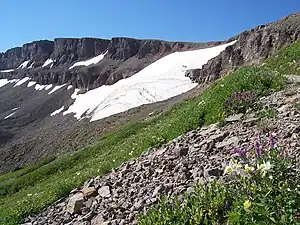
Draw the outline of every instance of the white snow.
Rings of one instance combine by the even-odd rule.
[[[8,79],[0,79],[0,87],[7,85],[6,84],[10,83]]]
[[[14,83],[19,81],[21,79],[13,79],[8,81],[10,82],[8,83]]]
[[[9,70],[4,70],[0,71],[1,73],[5,73],[12,72],[15,70],[13,69],[7,69]]]
[[[15,114],[15,112],[14,112],[10,114],[3,119],[5,119],[9,118]]]
[[[16,83],[13,87],[16,87],[21,85],[31,79],[28,77],[26,77],[22,79]]]
[[[44,85],[36,84],[35,87],[36,90],[42,90],[47,86]]]
[[[65,86],[67,84],[62,84],[64,85],[58,85],[56,86],[48,93],[49,95],[53,93],[59,89]]]
[[[10,111],[14,111],[20,108],[21,107],[17,107],[15,108],[14,108]]]
[[[45,67],[52,63],[51,68],[53,65],[54,61],[53,60],[49,58],[49,59],[46,60],[42,66],[43,67]]]
[[[35,85],[37,82],[35,81],[29,81],[27,85],[27,87],[31,87]]]
[[[145,104],[161,101],[183,93],[195,87],[197,84],[191,82],[189,78],[185,76],[185,72],[189,69],[194,69],[199,68],[210,59],[220,54],[226,47],[235,43],[235,41],[230,43],[210,48],[183,52],[176,52],[166,56],[148,66],[136,74],[126,79],[121,80],[113,85],[109,86],[105,85],[93,90],[91,90],[83,94],[78,94],[78,88],[71,97],[76,100],[63,115],[70,113],[75,113],[75,118],[80,119],[85,112],[91,117],[91,121],[99,120],[99,119]]]
[[[30,68],[28,69],[32,68],[35,62],[36,61],[33,61],[28,68]]]
[[[26,60],[28,61],[24,61],[18,68],[18,69],[22,69],[26,68],[28,64],[30,61],[31,60]]]
[[[46,90],[47,90],[51,89],[53,85],[51,84],[50,84],[46,86],[45,89]]]
[[[90,59],[83,61],[76,62],[73,66],[72,66],[68,69],[71,69],[75,67],[82,66],[88,66],[90,65],[99,63],[104,57],[107,53],[107,50],[106,52]]]
[[[62,106],[62,107],[57,110],[56,109],[53,113],[52,112],[50,116],[54,116],[54,115],[58,114],[64,110],[64,106]]]
[[[71,85],[70,84],[67,88],[68,91],[70,89],[74,86]]]

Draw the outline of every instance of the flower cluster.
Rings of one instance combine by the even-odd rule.
[[[224,170],[224,174],[230,174],[241,175],[245,177],[250,175],[251,173],[255,173],[260,174],[263,178],[272,168],[272,164],[268,161],[262,159],[264,155],[269,153],[273,148],[277,147],[276,140],[276,134],[271,132],[267,135],[268,137],[268,141],[264,140],[259,134],[254,144],[254,151],[250,151],[252,150],[249,145],[246,147],[237,147],[233,148],[230,152],[234,159],[231,160]],[[269,147],[267,149],[267,143]],[[255,154],[250,154],[253,153]]]
[[[224,104],[225,110],[231,113],[245,113],[247,109],[251,107],[255,102],[257,98],[257,95],[254,93],[249,91],[243,92],[239,92],[235,91],[231,97],[224,102]]]

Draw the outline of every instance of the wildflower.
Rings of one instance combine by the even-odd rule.
[[[231,174],[233,171],[233,167],[230,165],[229,165],[225,168],[224,173],[225,174]]]
[[[245,170],[248,174],[253,171],[254,171],[254,167],[250,167],[247,163],[245,166]]]
[[[248,150],[247,149],[239,148],[235,148],[231,150],[230,153],[234,156],[245,158],[247,157]]]
[[[253,194],[251,190],[248,196],[249,200],[252,201],[253,201]]]
[[[268,161],[269,162],[265,162],[259,165],[258,163],[257,168],[261,173],[263,177],[265,176],[267,172],[271,170],[272,166],[270,162]]]
[[[244,209],[247,210],[250,208],[252,203],[250,202],[252,201],[246,200],[243,205],[244,205]]]
[[[276,135],[274,133],[270,133],[269,138],[269,144],[271,149],[272,149],[277,146],[274,145],[276,145],[276,141],[274,136]]]
[[[262,154],[262,143],[261,138],[259,135],[254,145],[255,150],[258,158],[261,158]]]

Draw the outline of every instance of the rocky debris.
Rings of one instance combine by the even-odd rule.
[[[201,69],[192,70],[186,71],[186,76],[199,83],[208,83],[213,81],[225,74],[234,70],[244,65],[255,64],[260,64],[268,57],[275,54],[282,47],[295,41],[300,39],[300,13],[296,13],[288,16],[278,21],[265,25],[259,26],[253,29],[243,32],[237,36],[230,39],[229,41],[237,40],[235,44],[226,48],[222,53],[213,59],[209,60],[207,64],[203,65]]]
[[[181,196],[186,191],[192,194],[195,183],[203,183],[221,176],[229,160],[229,152],[235,147],[251,146],[255,141],[258,135],[268,130],[274,132],[279,145],[285,145],[290,153],[300,161],[300,145],[299,132],[300,114],[299,109],[295,108],[295,102],[286,101],[286,90],[261,98],[260,102],[266,107],[285,107],[286,111],[277,111],[275,119],[256,118],[254,126],[244,126],[244,121],[255,117],[251,114],[240,120],[230,123],[223,127],[219,127],[215,124],[193,130],[173,140],[159,148],[154,148],[145,152],[139,157],[123,164],[118,168],[102,177],[96,177],[86,182],[85,186],[93,185],[99,194],[93,198],[85,199],[82,206],[82,193],[79,197],[81,212],[74,213],[74,198],[77,199],[78,193],[73,194],[63,202],[50,206],[38,215],[29,218],[24,222],[30,222],[37,224],[137,224],[137,217],[139,213],[145,211],[155,204],[161,195],[172,196]],[[299,94],[299,86],[288,86],[287,90],[295,90],[287,98],[293,98]],[[64,206],[69,206],[73,209],[67,213]]]

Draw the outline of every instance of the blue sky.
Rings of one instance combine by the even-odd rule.
[[[50,39],[57,37],[96,37],[109,38],[117,36],[122,36],[151,39],[159,39],[197,42],[215,40],[223,40],[235,35],[244,30],[262,24],[273,21],[300,10],[300,0],[84,0],[28,0],[3,0],[0,5],[1,15],[0,25],[1,29],[0,38],[0,52],[12,47],[20,46],[33,40]]]

